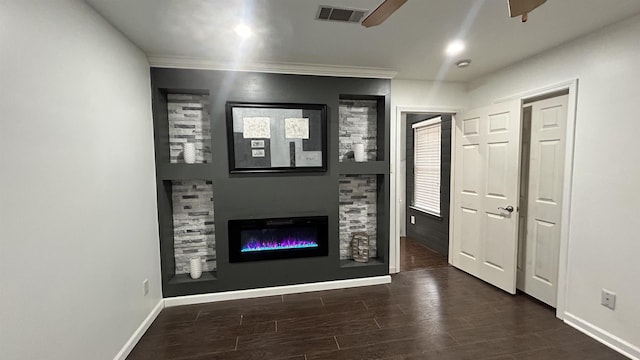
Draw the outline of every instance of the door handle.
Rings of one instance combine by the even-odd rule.
[[[514,211],[514,207],[510,205],[509,205],[504,208],[502,207],[498,207],[498,210],[503,210],[508,212],[511,213]]]

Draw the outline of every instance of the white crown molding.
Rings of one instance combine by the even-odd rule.
[[[330,65],[291,63],[264,63],[234,64],[226,62],[219,62],[211,60],[179,57],[148,55],[148,60],[151,67],[211,70],[234,71],[287,74],[344,77],[390,79],[394,78],[398,72],[393,70],[381,68],[357,67]]]

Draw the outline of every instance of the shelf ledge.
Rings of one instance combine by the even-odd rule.
[[[213,281],[217,280],[216,276],[216,272],[203,272],[200,278],[196,279],[192,279],[189,274],[178,274],[176,275],[168,281],[168,284],[183,284],[201,282]]]
[[[340,267],[343,268],[366,267],[371,266],[376,266],[385,265],[385,263],[377,259],[373,258],[371,258],[368,262],[364,263],[355,261],[350,259],[344,259],[340,260]]]

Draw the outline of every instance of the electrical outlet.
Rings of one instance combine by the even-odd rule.
[[[415,225],[415,216],[410,216],[410,223],[414,225]]]
[[[149,291],[149,280],[147,279],[146,278],[143,282],[143,295],[146,296],[148,295]]]
[[[616,295],[616,294],[608,290],[604,289],[602,289],[601,298],[601,304],[604,306],[613,310],[615,309]]]

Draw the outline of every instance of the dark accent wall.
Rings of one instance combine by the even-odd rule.
[[[407,117],[406,138],[407,149],[406,158],[406,202],[407,206],[406,213],[406,223],[407,235],[443,255],[448,255],[449,238],[450,181],[451,167],[451,115],[442,115],[441,131],[442,135],[441,142],[441,218],[415,209],[411,207],[414,191],[414,139],[412,125],[423,120],[435,117],[431,116],[409,114]],[[410,217],[415,215],[415,224],[411,224]]]
[[[389,149],[390,80],[198,70],[151,68],[156,149],[156,159],[163,284],[164,297],[192,294],[384,275],[388,273],[388,249],[389,197],[388,180],[379,185],[379,205],[386,210],[378,214],[377,265],[346,267],[340,266],[339,207],[339,181],[343,165],[339,165],[338,122],[339,97],[352,95],[383,98],[383,107],[379,110],[384,116],[384,129],[378,148]],[[318,173],[256,174],[229,174],[225,105],[227,101],[243,102],[304,103],[327,105],[327,171]],[[176,280],[171,223],[171,199],[165,184],[175,178],[191,178],[196,174],[198,178],[212,181],[214,206],[217,267],[214,280],[191,281],[187,278]],[[232,219],[249,219],[328,215],[329,221],[329,256],[230,264],[228,257],[228,221]],[[185,92],[208,92],[210,101],[212,163],[208,164],[169,166],[169,155],[163,152],[166,140],[166,91],[178,93]],[[384,169],[383,177],[389,177],[388,152],[379,163]]]

